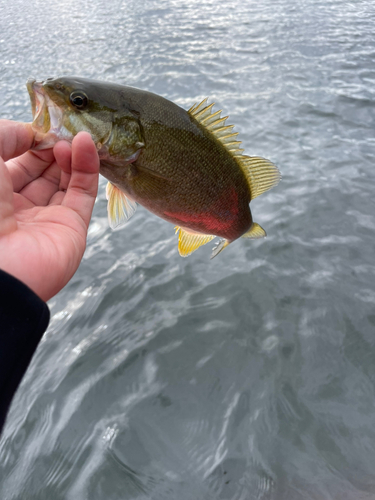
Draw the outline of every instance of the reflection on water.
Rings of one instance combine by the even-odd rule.
[[[89,234],[86,256],[73,280],[51,303],[52,321],[16,398],[0,446],[1,468],[0,497],[8,500],[81,499],[282,500],[342,500],[375,499],[375,436],[374,387],[375,378],[374,153],[374,5],[368,0],[351,3],[318,0],[258,2],[172,1],[112,2],[18,0],[2,6],[0,48],[2,117],[31,120],[25,80],[71,74],[125,83],[164,95],[186,108],[208,95],[228,114],[240,133],[247,154],[269,157],[282,170],[283,183],[251,204],[254,217],[267,231],[268,238],[261,241],[237,241],[211,262],[209,244],[185,260],[179,257],[173,227],[140,208],[121,232],[108,229],[103,181]]]

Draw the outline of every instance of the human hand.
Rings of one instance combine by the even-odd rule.
[[[71,146],[65,141],[58,142],[53,149],[38,151],[29,151],[35,137],[30,124],[0,120],[0,268],[23,282],[45,301],[51,298],[66,285],[77,269],[84,253],[88,227],[98,189],[99,159],[95,145],[88,133],[82,131],[74,138]]]

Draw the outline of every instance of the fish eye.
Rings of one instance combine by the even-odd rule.
[[[85,108],[88,102],[88,99],[86,95],[81,91],[76,91],[71,93],[70,97],[70,101],[72,105],[76,108],[81,110]]]

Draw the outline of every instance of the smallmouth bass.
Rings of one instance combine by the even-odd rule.
[[[262,227],[253,221],[249,205],[252,199],[278,184],[281,175],[273,163],[263,158],[244,155],[232,125],[225,125],[227,117],[221,118],[221,111],[212,112],[213,104],[207,105],[207,98],[187,111],[167,99],[146,91],[110,83],[72,77],[64,77],[40,82],[30,79],[27,83],[33,114],[33,127],[36,134],[34,149],[46,149],[62,139],[70,141],[80,130],[89,131],[97,147],[100,160],[100,173],[110,181],[107,186],[108,216],[111,227],[115,227],[129,219],[135,212],[137,203],[176,226],[179,254],[185,257],[217,236],[223,238],[213,250],[211,259],[239,237],[256,239],[267,235]]]

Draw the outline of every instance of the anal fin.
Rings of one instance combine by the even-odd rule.
[[[182,257],[186,257],[190,255],[201,246],[211,241],[216,236],[189,232],[189,231],[176,225],[175,229],[179,234],[179,242],[178,247],[179,253]]]
[[[250,229],[243,235],[242,234],[242,238],[257,239],[267,236],[266,232],[265,231],[259,224],[255,223],[253,223]]]
[[[136,211],[137,206],[136,202],[123,192],[117,187],[110,182],[108,182],[106,189],[106,197],[108,201],[107,207],[109,224],[112,230],[128,221]]]

